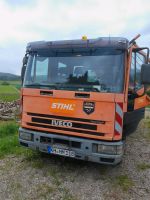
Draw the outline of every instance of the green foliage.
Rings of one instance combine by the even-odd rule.
[[[15,84],[16,89],[20,90],[21,88],[21,84]]]
[[[9,82],[5,81],[4,81],[0,84],[3,85],[10,85]]]
[[[7,81],[9,83],[9,85],[11,85],[13,86],[17,84],[17,85],[21,85],[21,81]],[[2,84],[3,81],[0,80],[0,86]],[[6,81],[6,80],[5,80]]]

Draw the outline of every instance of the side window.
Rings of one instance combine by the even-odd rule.
[[[131,67],[130,72],[130,76],[129,87],[130,89],[134,89],[135,83],[135,53],[132,53]]]
[[[130,77],[129,88],[131,89],[135,89],[137,90],[141,88],[142,87],[141,82],[141,67],[143,63],[144,65],[145,61],[145,57],[141,54],[137,52],[138,53],[133,52],[132,55],[131,68],[130,73]]]
[[[146,63],[145,62],[145,58],[142,54],[138,53],[136,53],[136,79],[135,77],[136,81],[136,89],[141,88],[142,84],[141,86],[141,68],[142,64]]]
[[[48,58],[40,57],[34,57],[34,58],[31,74],[32,80],[35,82],[42,82],[40,81],[46,82],[48,78]]]

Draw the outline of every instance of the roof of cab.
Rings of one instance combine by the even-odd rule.
[[[81,39],[74,40],[70,40],[52,41],[43,41],[31,42],[27,44],[27,50],[28,52],[32,51],[36,51],[39,49],[70,49],[79,48],[94,48],[109,47],[121,49],[127,49],[129,46],[129,42],[126,38],[120,37],[100,37],[96,39],[89,39],[85,40]]]

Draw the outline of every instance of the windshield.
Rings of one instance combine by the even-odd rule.
[[[119,93],[123,91],[124,64],[124,53],[120,50],[109,49],[105,50],[97,50],[93,53],[91,52],[85,53],[58,53],[52,56],[46,52],[37,53],[33,53],[29,55],[26,73],[24,83],[24,87],[42,88],[63,90],[86,91],[100,92]]]

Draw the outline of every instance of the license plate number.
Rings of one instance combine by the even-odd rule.
[[[75,152],[73,151],[68,150],[64,149],[57,148],[48,146],[48,148],[47,149],[49,154],[53,154],[65,156],[70,157],[75,157]]]

